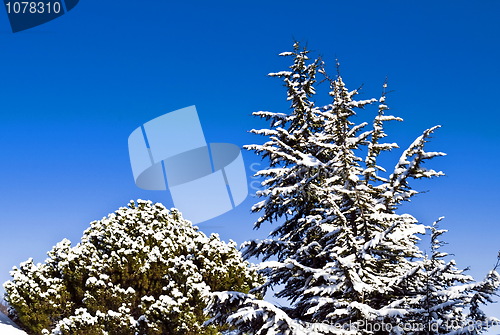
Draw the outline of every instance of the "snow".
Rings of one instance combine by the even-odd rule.
[[[28,334],[22,330],[16,325],[4,314],[0,312],[0,334],[5,335],[22,335]]]
[[[182,217],[176,209],[169,211],[162,205],[146,201],[138,200],[99,221],[92,222],[79,243],[72,248],[70,240],[64,240],[48,252],[48,257],[43,264],[35,264],[31,258],[11,271],[13,279],[5,283],[8,300],[19,313],[34,321],[25,325],[31,327],[50,313],[56,317],[41,326],[51,326],[42,334],[71,334],[78,330],[85,334],[88,329],[96,327],[107,333],[107,325],[128,329],[133,333],[144,327],[156,328],[164,334],[167,329],[176,332],[189,326],[192,333],[196,333],[204,319],[201,315],[204,300],[214,288],[245,290],[261,284],[255,273],[241,257],[234,242],[225,243],[216,235],[207,236]],[[66,290],[65,280],[75,274],[85,273],[82,284],[76,287],[83,292],[82,300],[75,301],[75,311],[69,299],[74,299]],[[155,283],[154,287],[144,288],[145,279]],[[108,296],[114,299],[113,305],[107,304]],[[98,311],[92,306],[101,304]],[[71,306],[62,313],[63,307]],[[8,333],[0,330],[0,335]],[[121,273],[116,269],[125,269]]]
[[[267,112],[253,114],[270,121],[270,129],[252,129],[252,133],[268,137],[268,142],[244,146],[269,160],[269,167],[255,175],[264,179],[256,196],[264,198],[251,209],[262,214],[255,224],[256,229],[264,222],[281,224],[270,233],[271,240],[247,242],[244,246],[244,256],[261,258],[263,262],[256,267],[268,280],[257,292],[262,292],[274,285],[282,285],[275,297],[287,299],[292,305],[285,309],[252,296],[236,292],[217,292],[212,297],[210,312],[215,324],[229,324],[244,332],[250,330],[268,334],[302,334],[302,327],[306,327],[311,334],[330,334],[333,330],[319,328],[338,323],[346,331],[356,332],[362,325],[355,322],[360,318],[372,325],[381,320],[391,326],[392,334],[406,334],[406,328],[398,326],[402,321],[417,325],[431,318],[436,322],[455,322],[459,325],[479,322],[481,331],[493,323],[477,317],[484,315],[477,304],[491,298],[500,284],[500,277],[492,272],[483,282],[476,282],[454,266],[456,262],[443,259],[447,254],[437,250],[443,243],[436,238],[446,231],[428,227],[409,214],[400,214],[396,211],[401,203],[420,193],[411,187],[410,180],[443,176],[443,172],[428,169],[422,165],[428,160],[445,154],[441,152],[426,152],[425,145],[439,125],[426,130],[403,153],[388,179],[385,169],[376,163],[381,152],[398,148],[397,143],[380,142],[386,135],[383,122],[403,120],[383,113],[390,108],[385,102],[385,91],[382,99],[354,100],[358,92],[347,89],[340,75],[334,80],[325,75],[330,84],[332,103],[321,107],[316,105],[314,85],[317,73],[324,73],[322,61],[305,62],[306,51],[301,52],[295,44],[295,51],[281,56],[296,56],[290,71],[277,72],[270,75],[283,79],[292,110],[288,116]],[[356,123],[350,120],[361,110],[378,101],[380,105],[371,130],[362,132],[367,122]],[[421,235],[432,232],[431,243],[432,256],[426,256],[418,244]],[[442,330],[450,334],[460,326],[442,324]],[[364,159],[357,154],[363,154],[365,145],[368,149]]]

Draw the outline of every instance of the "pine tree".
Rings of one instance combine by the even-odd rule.
[[[420,235],[427,231],[412,215],[398,213],[399,206],[419,193],[410,187],[410,180],[442,176],[442,172],[427,169],[423,164],[428,160],[445,154],[425,151],[425,145],[438,126],[426,130],[402,154],[392,173],[384,178],[385,169],[378,164],[379,154],[397,148],[397,143],[383,143],[385,121],[403,121],[387,114],[386,93],[379,99],[355,100],[358,90],[349,91],[339,73],[334,80],[327,75],[322,60],[308,60],[309,52],[295,43],[293,52],[284,52],[281,56],[294,58],[290,70],[269,74],[283,79],[291,105],[289,113],[258,112],[254,114],[270,121],[270,129],[251,130],[270,139],[265,144],[246,146],[269,160],[269,168],[258,172],[258,176],[264,177],[264,189],[257,194],[265,199],[251,209],[262,214],[255,224],[259,229],[265,221],[278,224],[267,240],[247,242],[244,249],[245,257],[262,257],[261,271],[267,278],[267,283],[252,293],[263,293],[270,287],[281,285],[275,296],[289,300],[291,307],[281,308],[260,300],[251,294],[220,292],[214,293],[208,309],[213,316],[211,323],[236,325],[241,333],[262,334],[422,334],[405,330],[404,323],[421,321],[426,312],[413,306],[414,298],[428,286],[420,277],[429,275],[424,255],[418,245]],[[488,289],[480,288],[482,284],[469,284],[477,303],[486,302],[498,286],[498,274],[492,271],[487,282]],[[320,74],[329,83],[331,103],[317,107],[315,85]],[[354,123],[356,114],[378,102],[378,111],[370,130],[365,130],[369,123]],[[482,314],[471,309],[470,317],[479,320]],[[416,277],[422,286],[416,287],[412,281]],[[437,315],[442,323],[448,315]],[[444,287],[451,288],[454,283],[443,283]]]
[[[226,244],[215,235],[207,237],[175,210],[169,211],[162,205],[140,200],[134,202],[99,221],[92,222],[89,228],[84,232],[81,242],[73,247],[66,239],[57,244],[49,253],[45,263],[35,264],[31,259],[14,268],[11,274],[13,279],[5,283],[6,299],[13,308],[13,315],[26,329],[30,334],[82,334],[86,335],[101,334],[176,334],[180,335],[219,334],[219,329],[213,326],[202,327],[206,317],[203,312],[207,296],[211,291],[234,290],[245,292],[258,284],[258,276],[241,257],[233,242]]]
[[[407,323],[411,323],[421,325],[422,333],[429,334],[475,334],[495,324],[499,324],[500,320],[486,316],[480,309],[482,304],[493,302],[492,298],[495,294],[495,290],[500,286],[500,277],[495,273],[498,263],[493,270],[489,272],[483,281],[477,282],[470,276],[465,274],[466,270],[459,270],[454,260],[446,261],[447,253],[441,250],[442,246],[446,244],[440,237],[448,230],[439,229],[439,224],[443,217],[435,221],[431,227],[431,255],[421,262],[422,266],[409,278],[408,282],[411,289],[406,296],[408,314],[405,319]]]

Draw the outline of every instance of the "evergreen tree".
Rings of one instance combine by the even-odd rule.
[[[66,239],[57,244],[49,253],[45,263],[34,264],[32,258],[11,271],[13,279],[5,283],[6,299],[13,308],[13,316],[31,334],[86,334],[176,334],[180,335],[219,334],[219,329],[213,326],[202,327],[206,317],[203,313],[207,295],[212,291],[235,290],[246,292],[258,284],[258,276],[241,257],[233,242],[227,244],[221,241],[217,235],[206,236],[174,210],[169,211],[161,205],[139,200],[99,221],[92,222],[83,235],[81,242],[73,247]]]
[[[475,282],[471,276],[465,275],[465,270],[456,269],[456,264],[454,260],[446,261],[447,253],[440,250],[445,243],[440,237],[448,230],[439,229],[439,222],[444,218],[440,218],[430,227],[431,233],[431,255],[423,260],[422,265],[408,280],[409,285],[412,289],[412,294],[408,294],[405,298],[408,308],[407,323],[411,323],[421,325],[422,333],[429,334],[475,334],[495,324],[499,324],[500,320],[486,316],[480,309],[480,305],[493,302],[492,298],[495,294],[495,290],[500,286],[500,278],[495,271],[499,264],[480,282]]]
[[[251,130],[255,133],[269,138],[263,145],[246,146],[269,160],[270,166],[256,174],[264,178],[263,189],[257,195],[264,198],[251,209],[262,214],[255,224],[258,229],[265,221],[279,224],[266,240],[248,242],[244,247],[244,257],[258,256],[264,260],[259,269],[267,278],[267,282],[251,293],[263,293],[270,287],[281,285],[275,296],[289,300],[291,307],[281,308],[260,300],[251,294],[228,292],[214,292],[208,310],[213,316],[209,323],[236,325],[241,333],[267,334],[426,334],[424,330],[406,331],[404,323],[422,321],[422,315],[429,317],[428,310],[415,308],[415,297],[429,289],[429,283],[421,279],[434,271],[426,268],[438,264],[428,262],[417,244],[426,227],[409,214],[398,214],[398,207],[419,193],[410,187],[410,180],[442,176],[442,172],[424,168],[425,161],[445,154],[425,151],[425,144],[438,127],[427,129],[403,152],[392,173],[384,178],[385,169],[379,165],[378,158],[381,153],[398,147],[395,143],[384,143],[384,122],[402,119],[387,114],[386,93],[379,99],[357,100],[358,90],[349,91],[340,75],[333,79],[328,76],[321,61],[308,59],[309,52],[295,43],[293,52],[284,52],[281,56],[294,58],[290,70],[269,74],[283,79],[291,105],[289,113],[258,112],[254,114],[270,121],[270,129]],[[469,281],[468,292],[476,297],[473,302],[461,297],[456,300],[475,306],[488,300],[499,285],[498,274],[492,271],[484,284]],[[323,76],[330,86],[331,103],[318,107],[315,99],[318,74]],[[356,113],[378,102],[378,111],[370,130],[365,130],[368,123],[354,123]],[[442,282],[443,287],[451,292],[462,279],[461,273],[451,269],[456,278],[450,282]],[[486,319],[473,307],[467,317],[478,321]],[[440,322],[449,321],[449,314],[433,314]],[[483,321],[483,329],[491,324]]]

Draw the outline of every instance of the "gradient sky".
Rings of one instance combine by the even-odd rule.
[[[166,192],[140,190],[135,186],[128,157],[127,138],[136,127],[162,114],[196,104],[208,142],[230,142],[240,146],[262,140],[246,131],[267,125],[250,114],[259,110],[286,111],[285,93],[280,81],[266,76],[269,72],[283,70],[290,64],[276,54],[290,49],[294,40],[301,41],[323,56],[333,74],[335,58],[340,59],[344,80],[352,90],[363,85],[361,98],[378,97],[386,75],[392,92],[387,100],[392,112],[406,121],[389,127],[390,139],[404,148],[425,129],[437,124],[443,125],[429,145],[430,149],[447,152],[449,156],[435,159],[429,166],[445,171],[446,177],[414,184],[418,190],[430,190],[402,208],[427,225],[440,216],[447,216],[441,227],[449,229],[446,250],[453,253],[459,267],[471,267],[470,273],[480,280],[494,264],[500,245],[499,193],[500,137],[499,79],[500,75],[500,0],[461,1],[318,1],[308,4],[301,1],[187,1],[182,3],[167,1],[115,1],[81,0],[78,6],[67,14],[44,25],[16,34],[11,33],[5,11],[0,10],[0,109],[1,121],[0,241],[3,251],[0,261],[0,281],[9,280],[9,269],[30,257],[43,262],[46,252],[63,237],[77,243],[90,221],[101,218],[134,198],[149,199],[173,206]],[[240,243],[249,238],[266,237],[270,227],[252,231],[253,216],[248,209],[257,199],[250,197],[240,206],[231,212],[199,225],[205,233],[218,232],[224,240],[233,239]],[[248,151],[244,155],[249,177],[258,159]],[[391,168],[398,160],[400,150],[386,156]],[[500,318],[500,308],[498,304],[487,311]]]

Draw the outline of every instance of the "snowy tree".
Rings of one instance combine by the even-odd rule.
[[[425,168],[424,162],[445,153],[425,151],[425,145],[438,126],[426,130],[403,152],[392,173],[388,175],[378,161],[380,154],[398,147],[396,143],[383,143],[385,122],[403,119],[385,114],[388,109],[385,92],[380,99],[357,100],[358,90],[348,90],[341,76],[329,78],[321,60],[309,60],[309,52],[295,43],[293,51],[279,54],[294,59],[289,70],[270,74],[284,80],[290,105],[290,113],[258,112],[254,114],[271,122],[270,128],[251,131],[269,138],[264,144],[246,146],[269,160],[269,167],[256,174],[263,178],[264,189],[257,194],[264,199],[251,209],[262,214],[255,224],[258,229],[266,222],[277,224],[269,239],[249,242],[244,245],[244,257],[262,257],[260,272],[268,278],[265,284],[247,294],[240,292],[215,292],[208,309],[212,316],[209,324],[228,324],[238,327],[240,333],[263,334],[425,334],[424,330],[406,330],[406,321],[415,324],[429,318],[429,310],[415,305],[439,305],[438,300],[425,300],[419,293],[429,292],[431,283],[423,279],[432,275],[436,281],[444,280],[449,272],[456,277],[450,281],[439,283],[444,291],[441,296],[450,298],[458,288],[457,283],[468,283],[463,294],[455,300],[471,307],[466,318],[482,322],[482,330],[490,325],[478,305],[489,300],[499,284],[499,275],[493,270],[484,282],[477,283],[454,268],[440,263],[436,254],[433,262],[427,261],[418,244],[420,238],[428,229],[409,214],[399,214],[400,205],[419,193],[410,186],[411,179],[441,177],[442,172]],[[289,300],[290,306],[282,308],[258,299],[253,293],[264,294],[269,287],[280,287],[275,296]],[[330,103],[319,106],[316,101],[316,88],[318,75],[330,84]],[[368,130],[368,122],[355,123],[357,113],[377,104],[379,110]],[[432,313],[437,322],[463,321],[462,315]]]
[[[446,243],[440,239],[447,230],[439,229],[439,222],[444,218],[440,218],[430,227],[431,233],[431,248],[432,254],[421,262],[421,267],[408,278],[407,293],[403,303],[408,307],[408,315],[406,319],[412,323],[422,325],[423,330],[431,334],[474,334],[493,325],[500,323],[498,319],[486,316],[479,307],[484,303],[493,302],[492,298],[495,294],[495,290],[500,286],[500,278],[495,271],[498,267],[498,263],[483,281],[475,282],[473,278],[465,274],[465,270],[460,270],[456,268],[455,260],[445,261],[448,254],[440,249]]]
[[[203,312],[207,297],[211,291],[234,290],[245,292],[258,284],[259,277],[241,257],[233,242],[227,244],[214,235],[208,237],[183,218],[178,211],[165,209],[163,205],[139,200],[98,221],[92,222],[83,235],[81,242],[73,247],[66,239],[57,244],[49,253],[45,263],[35,264],[31,258],[12,270],[12,280],[5,283],[6,299],[13,308],[13,316],[31,334],[188,334],[218,334],[221,329],[213,326],[202,327],[206,317]]]

